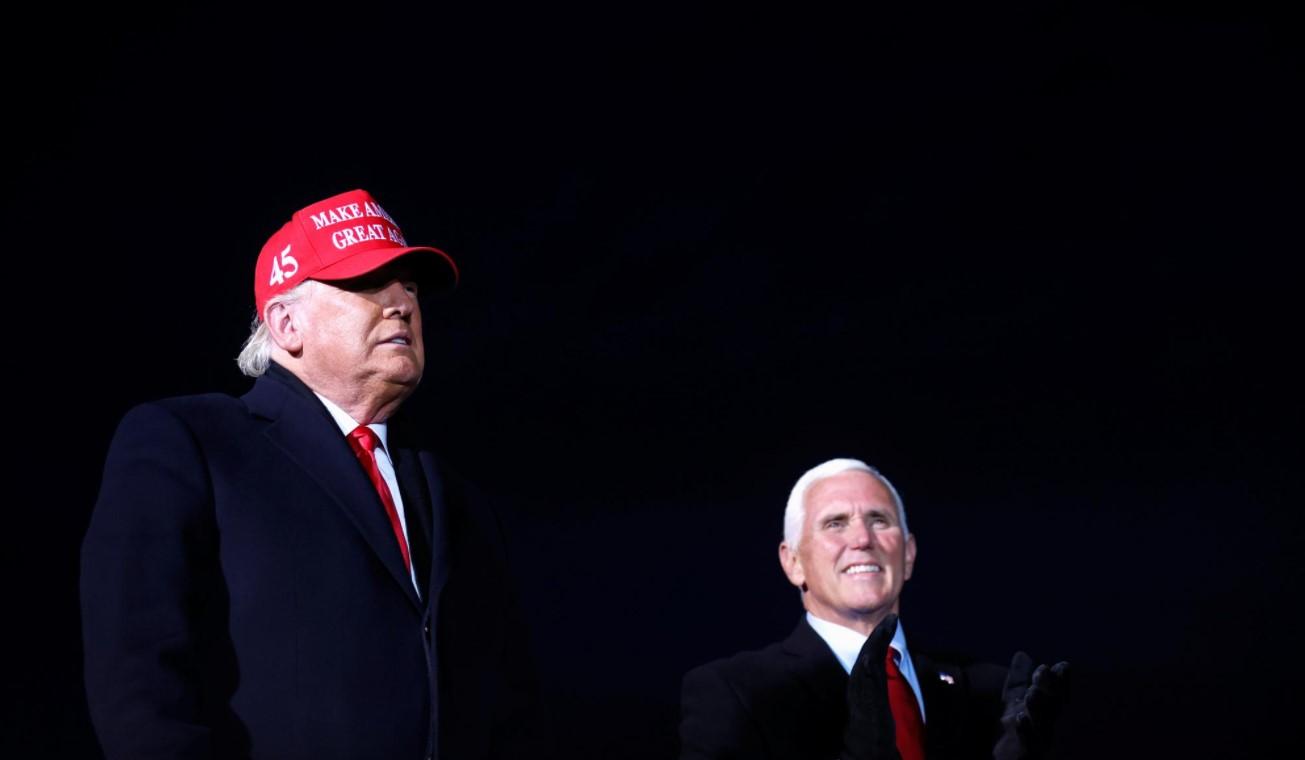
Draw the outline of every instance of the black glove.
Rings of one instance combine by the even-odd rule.
[[[840,760],[901,760],[895,742],[895,728],[887,690],[886,655],[897,628],[897,615],[890,614],[877,625],[863,646],[851,671],[847,689],[848,721],[845,728],[843,750]]]
[[[1069,663],[1062,661],[1049,668],[1045,664],[1033,669],[1032,661],[1026,653],[1019,651],[1014,654],[1003,690],[1004,709],[1001,719],[1002,733],[993,750],[994,760],[1035,760],[1044,756],[1051,743],[1054,724],[1064,701]]]

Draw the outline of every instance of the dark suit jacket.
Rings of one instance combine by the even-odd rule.
[[[499,523],[428,451],[404,447],[400,430],[392,427],[390,449],[405,506],[412,554],[423,591],[415,592],[379,499],[333,420],[317,398],[291,374],[275,364],[243,398],[206,394],[141,405],[127,413],[110,446],[102,487],[82,550],[82,597],[87,691],[93,722],[109,758],[257,757],[262,758],[468,758],[529,756],[534,738],[533,685],[506,572]]]
[[[848,713],[845,700],[847,675],[829,647],[804,619],[787,639],[757,651],[746,652],[693,669],[683,679],[681,730],[681,760],[713,759],[832,760],[839,756]],[[926,716],[926,757],[932,760],[955,758],[991,758],[992,745],[996,742],[1004,669],[994,666],[959,668],[936,663],[912,649],[911,655],[921,687]]]

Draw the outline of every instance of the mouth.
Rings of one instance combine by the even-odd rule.
[[[848,575],[858,575],[882,573],[883,569],[881,565],[874,563],[855,563],[843,569],[842,573]]]
[[[405,335],[398,335],[380,342],[383,344],[390,344],[406,346],[411,346],[411,339]]]

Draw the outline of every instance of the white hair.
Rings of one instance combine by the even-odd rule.
[[[264,374],[268,368],[274,346],[265,318],[269,309],[278,304],[289,305],[300,300],[310,292],[309,286],[317,283],[313,280],[306,280],[290,290],[269,298],[264,307],[262,314],[256,315],[251,325],[251,333],[245,342],[236,360],[240,371],[247,376],[256,378]]]
[[[905,513],[903,502],[897,490],[890,481],[875,468],[860,460],[847,458],[838,458],[822,463],[804,473],[795,484],[789,496],[784,515],[784,540],[790,550],[796,552],[799,544],[806,513],[805,498],[811,487],[820,481],[847,471],[860,471],[865,472],[876,478],[888,491],[895,507],[904,538],[910,536]]]

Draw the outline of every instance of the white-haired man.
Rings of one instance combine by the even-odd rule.
[[[368,193],[355,189],[299,210],[264,246],[255,267],[256,326],[238,362],[254,386],[241,398],[215,394],[169,399],[136,407],[124,418],[110,447],[101,490],[83,547],[82,590],[87,691],[95,729],[109,758],[396,758],[536,756],[535,712],[522,629],[512,601],[497,521],[435,457],[390,421],[423,376],[425,358],[418,288],[434,292],[450,288],[458,275],[450,258],[434,248],[408,246],[395,222]]]
[[[897,623],[902,592],[917,559],[916,537],[909,532],[903,501],[892,483],[874,468],[856,459],[834,459],[805,472],[793,487],[785,511],[779,561],[788,580],[799,589],[806,614],[789,638],[761,650],[746,652],[693,669],[684,678],[681,725],[682,760],[738,758],[877,760],[944,760],[948,758],[1033,758],[1044,748],[1060,695],[1064,665],[1033,672],[1027,656],[1018,653],[1009,672],[995,666],[958,667],[940,664],[908,648],[904,628]]]

